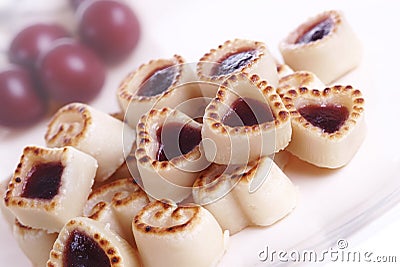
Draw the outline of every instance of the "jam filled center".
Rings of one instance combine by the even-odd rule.
[[[257,50],[249,50],[247,51],[240,52],[233,54],[227,55],[226,57],[222,59],[218,65],[214,66],[211,72],[211,76],[222,76],[227,75],[233,73],[242,69],[252,61],[257,55]]]
[[[61,162],[53,162],[49,163],[45,163],[34,165],[28,173],[26,178],[26,182],[24,185],[21,196],[23,197],[30,198],[44,199],[49,200],[58,194],[59,189],[61,184],[61,178],[64,168]]]
[[[88,236],[84,233],[74,229],[71,233],[67,241],[64,257],[63,266],[70,267],[111,267],[110,261],[108,257],[104,251],[92,238]]]
[[[194,149],[201,141],[201,130],[190,126],[186,124],[176,123],[169,123],[164,125],[157,130],[157,136],[159,147],[156,157],[158,161],[167,161],[171,159],[188,153]]]
[[[265,103],[251,98],[239,98],[234,101],[230,107],[229,111],[225,114],[221,122],[226,125],[231,127],[242,126],[251,126],[268,122],[274,121],[275,118],[271,111],[269,106]]]
[[[329,133],[333,133],[339,130],[341,126],[345,123],[349,116],[349,112],[347,108],[343,106],[339,105],[327,104],[329,105],[307,105],[298,109],[298,112],[308,121],[313,125],[320,128],[325,132]]]
[[[327,18],[313,26],[312,28],[307,31],[300,37],[298,39],[295,44],[305,44],[313,42],[321,39],[330,33],[333,27],[333,21],[331,18]]]
[[[147,77],[141,85],[137,93],[138,96],[144,96],[149,97],[158,95],[166,91],[174,82],[176,78],[177,74],[177,67],[173,66],[169,66],[157,70],[152,73],[149,77]]]

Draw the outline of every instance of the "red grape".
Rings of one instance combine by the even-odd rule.
[[[98,57],[93,52],[83,45],[71,39],[64,39],[56,42],[53,47],[48,50],[38,61],[38,70],[44,89],[51,98],[63,104],[76,101],[81,102],[88,102],[92,100],[98,95],[101,90],[105,80],[106,71],[104,65]]]
[[[139,22],[132,9],[125,4],[115,0],[99,0],[95,1],[89,1],[82,4],[78,10],[79,18],[79,34],[83,42],[95,50],[99,56],[103,58],[107,63],[114,64],[122,61],[131,53],[138,43],[140,32]]]
[[[60,38],[69,36],[69,33],[61,26],[57,24],[47,24],[39,23],[27,27],[15,35],[11,43],[8,55],[11,62],[25,66],[32,69],[33,68],[40,53],[48,49],[55,40]]]
[[[0,72],[0,124],[9,127],[18,127],[31,125],[41,119],[46,112],[47,106],[44,99],[40,97],[35,88],[29,72],[23,68],[18,66],[14,66]]]

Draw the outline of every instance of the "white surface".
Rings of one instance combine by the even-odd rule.
[[[326,267],[330,267],[347,266],[351,267],[376,266],[398,266],[400,261],[400,253],[399,249],[400,245],[400,241],[398,237],[400,236],[400,205],[398,205],[383,216],[379,218],[363,229],[355,234],[347,240],[349,245],[347,251],[366,253],[372,252],[371,257],[372,261],[367,263],[365,262],[332,262],[326,265]],[[381,263],[377,262],[381,256],[392,256],[396,257],[396,262],[386,263]]]
[[[360,248],[371,249],[382,255],[391,255],[391,244],[398,246],[400,205],[394,212],[385,215],[359,233],[354,234],[359,227],[357,223],[364,224],[364,219],[370,221],[386,209],[383,203],[393,204],[388,200],[375,204],[393,190],[400,187],[399,175],[400,167],[398,124],[400,92],[396,83],[399,58],[398,46],[399,38],[395,27],[400,24],[396,1],[254,1],[186,1],[182,0],[160,1],[130,1],[142,23],[143,34],[138,48],[125,64],[110,72],[102,95],[91,104],[108,112],[118,111],[115,94],[119,81],[131,70],[153,58],[168,57],[177,52],[189,61],[196,61],[207,51],[228,39],[247,38],[266,42],[272,52],[279,58],[278,42],[305,19],[327,9],[339,9],[343,11],[364,45],[364,61],[360,68],[343,79],[363,91],[367,104],[367,118],[368,132],[367,137],[357,155],[349,165],[337,171],[321,170],[296,160],[291,160],[286,173],[300,189],[300,200],[298,208],[288,217],[270,228],[248,229],[232,237],[230,247],[220,266],[268,266],[257,259],[258,252],[268,244],[271,249],[314,248],[322,249],[335,243],[338,238],[346,238],[352,250]],[[0,179],[4,179],[14,170],[23,147],[29,144],[43,144],[46,120],[33,128],[22,131],[11,131],[0,128]],[[5,223],[0,221],[0,266],[30,266],[15,244]],[[7,40],[14,30],[25,23],[14,9],[15,14],[10,11],[9,19],[0,20],[0,40]],[[61,17],[49,13],[49,18],[60,20],[72,30],[74,23],[67,19],[73,15],[64,9]],[[33,20],[39,16],[32,14],[25,19]],[[22,1],[33,4],[50,1]],[[378,235],[374,236],[375,231],[384,228]],[[61,1],[55,5],[65,6],[65,2]],[[0,51],[6,47],[1,41]],[[334,266],[340,266],[344,263],[335,263]]]

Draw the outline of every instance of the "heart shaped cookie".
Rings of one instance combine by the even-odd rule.
[[[225,251],[228,237],[222,230],[220,226],[212,215],[205,209],[198,205],[179,206],[167,200],[153,202],[144,207],[135,218],[132,224],[132,228],[139,252],[143,262],[143,266],[150,267],[168,266],[181,267],[203,267],[216,266],[223,255]],[[153,255],[156,250],[157,256]]]
[[[232,76],[220,86],[216,96],[206,108],[203,123],[202,134],[204,139],[209,139],[213,142],[203,142],[204,148],[207,159],[218,164],[245,164],[262,156],[270,155],[285,148],[289,142],[291,134],[290,117],[275,89],[257,75],[253,75],[249,79],[244,73]]]
[[[287,148],[287,150],[301,159],[317,166],[328,168],[338,168],[347,164],[352,158],[360,146],[364,138],[366,132],[366,128],[364,120],[364,102],[361,91],[348,86],[334,86],[320,91],[315,89],[299,88],[287,91],[283,97],[283,101],[286,107],[290,112],[293,132],[292,139]]]

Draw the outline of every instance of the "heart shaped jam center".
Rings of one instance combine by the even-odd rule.
[[[111,265],[109,259],[104,251],[93,239],[82,232],[74,229],[71,233],[66,243],[66,250],[65,250],[63,266],[70,267],[92,266],[101,267],[110,267]]]
[[[307,105],[302,107],[298,109],[298,112],[308,121],[313,125],[320,128],[325,132],[329,133],[333,133],[339,130],[341,126],[345,123],[349,116],[349,112],[347,108],[341,105],[335,105],[331,104],[325,105],[318,105],[312,104],[314,105]]]
[[[225,56],[226,57],[221,59],[218,65],[214,66],[211,72],[211,76],[224,76],[235,72],[240,70],[251,62],[257,55],[257,51],[255,50],[246,50],[248,51],[237,52],[239,53],[229,54]]]
[[[333,27],[333,21],[330,17],[314,25],[301,36],[297,39],[296,44],[305,44],[313,42],[323,38],[324,37],[330,33]]]
[[[43,163],[34,165],[27,174],[26,181],[23,188],[21,196],[24,197],[34,199],[42,199],[49,200],[58,194],[59,188],[61,184],[61,178],[64,168],[61,162],[51,162],[49,163]]]
[[[234,101],[230,107],[229,111],[223,116],[222,123],[226,125],[231,127],[242,126],[251,126],[268,122],[274,121],[275,118],[271,111],[269,106],[265,103],[251,98],[239,98]]]
[[[202,138],[200,129],[195,128],[190,126],[186,124],[176,123],[168,123],[157,129],[157,136],[159,147],[156,157],[158,161],[167,161],[171,159],[188,153],[196,147],[200,142]]]
[[[137,93],[138,96],[144,96],[149,97],[158,95],[166,91],[174,82],[176,78],[177,74],[177,67],[173,66],[168,66],[163,68],[156,70],[144,80],[139,89]]]

